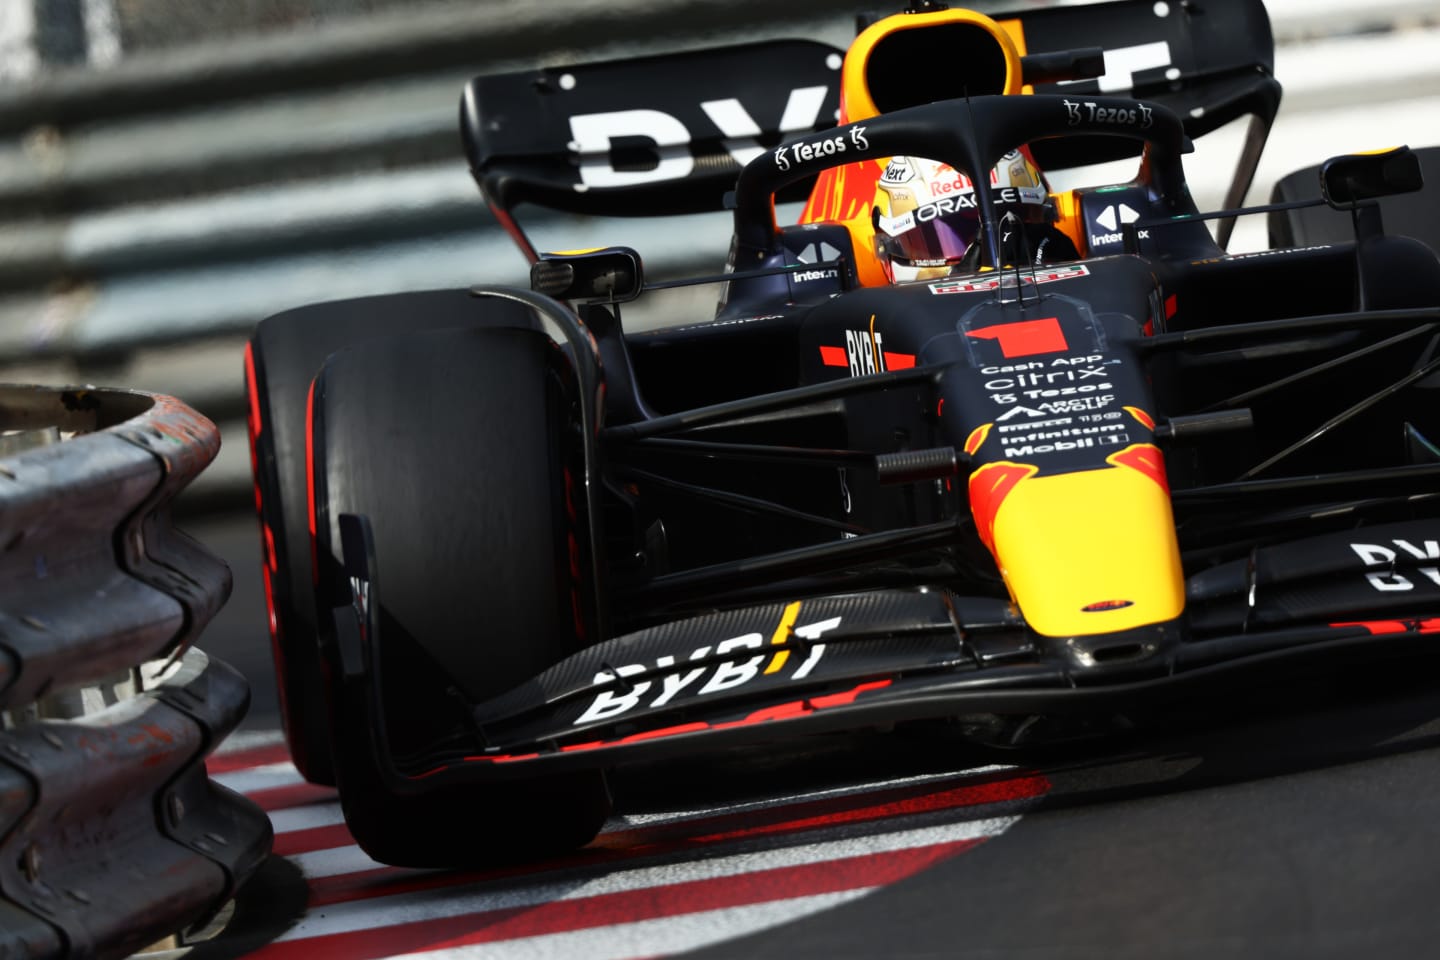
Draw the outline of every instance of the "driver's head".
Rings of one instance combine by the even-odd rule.
[[[947,164],[920,157],[892,157],[877,184],[873,213],[877,257],[892,283],[939,278],[988,266],[978,242],[982,224],[973,185],[968,175]],[[1026,223],[1047,223],[1051,218],[1048,189],[1038,168],[1025,150],[1015,150],[1005,156],[989,173],[996,219],[1011,211]]]

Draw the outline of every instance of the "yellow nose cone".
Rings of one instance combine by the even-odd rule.
[[[971,476],[972,506],[983,539],[989,541],[1005,583],[1031,628],[1044,635],[1062,637],[1108,633],[1175,619],[1184,611],[1184,581],[1163,464],[1159,450],[1150,444],[1136,444],[1107,458],[1106,468],[1037,477],[1035,469],[1007,463],[989,464]],[[984,491],[1003,489],[998,500],[984,500]],[[993,478],[1014,478],[997,484],[985,482],[987,470]]]

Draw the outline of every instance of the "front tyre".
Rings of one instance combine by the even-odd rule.
[[[322,635],[329,630],[329,612],[314,607],[306,467],[307,396],[312,380],[328,355],[347,346],[378,338],[450,328],[533,324],[526,310],[477,309],[477,301],[464,290],[435,290],[367,297],[303,306],[262,320],[247,346],[246,373],[256,504],[262,531],[262,564],[282,722],[293,762],[309,782],[334,784],[328,706],[325,701],[318,650]]]
[[[472,748],[467,704],[505,692],[595,639],[583,508],[574,495],[584,468],[577,421],[575,379],[565,355],[541,332],[520,329],[451,330],[366,343],[333,355],[315,381],[311,441],[319,579],[317,606],[328,610],[348,606],[339,521],[343,513],[368,517],[377,572],[378,649],[358,668],[378,679],[379,696],[366,700],[340,689],[347,668],[335,643],[322,646],[335,723],[335,768],[346,820],[359,845],[376,860],[404,866],[457,866],[529,857],[583,845],[596,835],[610,808],[606,785],[599,771],[408,792],[396,788],[379,767],[370,734],[380,730],[396,770],[411,777],[424,773],[432,758]]]

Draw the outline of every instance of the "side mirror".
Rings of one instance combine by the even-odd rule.
[[[1320,168],[1321,193],[1326,202],[1333,208],[1342,210],[1353,209],[1358,203],[1396,194],[1418,191],[1423,187],[1423,177],[1418,157],[1406,145],[1389,150],[1340,156],[1327,160]]]
[[[643,290],[643,269],[640,257],[636,251],[627,247],[609,247],[589,250],[542,253],[531,269],[531,287],[534,291],[563,300],[626,302],[636,299]]]

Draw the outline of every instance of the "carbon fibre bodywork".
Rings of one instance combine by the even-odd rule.
[[[515,119],[530,90],[553,110],[557,92],[673,76],[672,60],[477,80],[461,105],[472,167],[492,208],[535,264],[535,291],[475,289],[477,313],[503,301],[507,326],[523,314],[561,350],[572,376],[577,471],[570,570],[581,649],[497,696],[463,696],[465,717],[423,749],[391,750],[386,724],[417,705],[389,702],[378,665],[385,636],[386,557],[377,555],[367,516],[317,514],[344,554],[320,558],[316,581],[333,593],[341,729],[381,716],[366,736],[387,790],[401,795],[818,731],[925,718],[951,718],[987,742],[1017,742],[1031,717],[1145,715],[1182,691],[1207,691],[1282,661],[1423,649],[1440,629],[1440,450],[1427,438],[1440,437],[1440,259],[1423,242],[1385,235],[1373,205],[1353,204],[1353,241],[1229,255],[1206,227],[1189,194],[1181,161],[1193,136],[1249,110],[1268,124],[1278,103],[1267,43],[1220,64],[1224,38],[1185,12],[1186,56],[1168,39],[1175,75],[1134,76],[1137,91],[1168,76],[1168,100],[1103,96],[1104,79],[1063,73],[1085,57],[1040,61],[1043,16],[1030,16],[1024,69],[1060,69],[1061,92],[967,97],[893,108],[834,127],[820,119],[832,101],[793,77],[779,122],[719,125],[724,137],[655,146],[640,162],[600,125],[548,113],[528,127]],[[776,226],[773,200],[838,168],[878,175],[886,157],[931,156],[972,174],[989,269],[908,284],[869,284],[852,217]],[[525,199],[585,212],[667,212],[712,204],[717,183],[733,187],[734,238],[716,315],[640,335],[624,331],[619,304],[644,290],[639,257],[628,251],[589,275],[583,253],[540,257],[512,219],[511,205]],[[1064,210],[1081,259],[1040,265],[1007,245],[984,175],[1008,151],[1033,144],[1054,165],[1138,153],[1135,179],[1072,192]],[[1226,31],[1265,16],[1257,2],[1217,4]],[[477,635],[415,638],[437,663]],[[1090,16],[1127,21],[1163,5],[1125,3]],[[710,119],[728,116],[704,78],[695,82]],[[574,156],[554,148],[560,128],[575,133]],[[602,159],[581,150],[587,131],[603,140]],[[812,56],[804,46],[767,47],[764,55]]]

